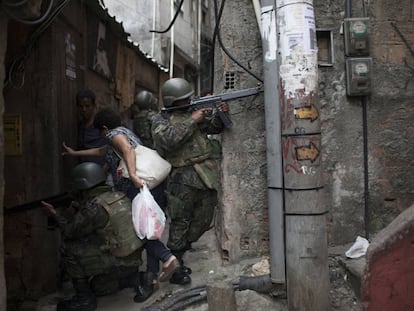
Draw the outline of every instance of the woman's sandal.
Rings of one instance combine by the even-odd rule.
[[[163,265],[163,266],[162,270],[159,276],[159,281],[162,282],[168,281],[171,277],[173,273],[177,271],[180,266],[180,264],[176,257],[173,254]]]

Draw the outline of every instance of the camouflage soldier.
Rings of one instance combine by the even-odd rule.
[[[61,231],[63,240],[62,253],[62,260],[67,273],[72,279],[76,295],[70,299],[58,303],[57,311],[72,310],[93,310],[97,308],[96,296],[109,294],[123,288],[130,287],[135,288],[139,292],[145,284],[146,274],[138,272],[138,268],[141,263],[141,251],[144,243],[137,237],[132,224],[131,207],[131,202],[124,193],[112,191],[110,187],[105,185],[106,175],[100,165],[90,162],[85,162],[73,168],[72,175],[74,190],[79,191],[82,199],[78,202],[73,202],[70,208],[63,208],[55,209],[53,205],[43,202],[43,206],[50,215],[54,216]],[[87,280],[92,279],[91,283]]]
[[[181,263],[181,268],[173,274],[169,282],[177,284],[186,284],[191,282],[191,269],[183,266],[183,254],[191,248],[191,243],[197,241],[210,227],[217,202],[218,169],[217,160],[220,156],[220,149],[212,140],[208,139],[207,134],[219,134],[223,129],[223,125],[219,117],[215,115],[211,109],[207,108],[194,111],[176,111],[169,113],[160,113],[152,118],[152,133],[155,148],[172,164],[173,168],[168,180],[167,189],[168,211],[171,220],[169,235],[168,246]],[[190,84],[182,78],[174,78],[166,81],[162,87],[162,96],[165,107],[180,106],[188,104],[190,98],[194,92]],[[219,109],[224,112],[228,111],[227,103],[222,103]]]
[[[158,105],[157,100],[151,92],[144,90],[136,95],[133,108],[133,129],[135,134],[139,136],[144,145],[150,148],[153,148],[153,142],[151,132],[151,119],[158,111]]]
[[[136,95],[133,107],[133,129],[135,133],[141,140],[144,146],[146,146],[150,148],[154,148],[154,145],[151,130],[151,120],[154,115],[159,111],[158,102],[154,95],[150,91],[143,90]],[[167,202],[166,201],[165,191],[166,189],[166,180],[156,188],[152,190],[152,193],[160,207],[165,211]]]

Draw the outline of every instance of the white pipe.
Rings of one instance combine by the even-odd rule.
[[[261,35],[262,39],[263,53],[264,93],[267,152],[267,168],[268,196],[269,228],[270,268],[272,282],[282,284],[286,283],[285,266],[284,220],[283,177],[281,130],[280,91],[278,87],[279,83],[279,71],[277,55],[278,44],[277,37],[277,32],[275,0],[262,0],[261,4],[259,25],[261,25],[262,30]]]
[[[202,6],[202,0],[199,0],[198,3],[198,20],[197,39],[197,62],[198,70],[200,73],[201,59],[201,26]],[[197,86],[198,90],[197,94],[200,94],[201,88],[200,74],[198,74],[197,77]]]
[[[171,44],[170,51],[170,64],[169,77],[173,79],[174,67],[174,26],[173,24],[171,28],[170,43]],[[170,1],[171,7],[171,21],[174,17],[174,0],[172,0]]]
[[[261,5],[259,0],[252,0],[252,1],[254,8],[257,21],[257,22],[259,29],[260,34],[262,34],[262,30],[261,15]]]
[[[156,16],[158,0],[153,0],[153,16],[152,25],[152,29],[156,29]],[[155,43],[155,32],[152,32],[151,52],[151,56],[154,57]]]

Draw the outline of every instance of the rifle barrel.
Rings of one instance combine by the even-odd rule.
[[[14,214],[33,209],[39,208],[41,205],[41,201],[44,201],[54,205],[62,203],[68,203],[74,200],[74,198],[72,194],[67,192],[64,192],[64,193],[41,199],[30,202],[15,206],[11,207],[4,207],[4,212],[3,210],[4,215],[7,215]]]
[[[209,103],[220,102],[224,102],[236,99],[251,96],[263,92],[263,86],[261,85],[256,87],[233,91],[231,92],[224,93],[217,95],[210,95],[202,97],[195,98],[191,100],[190,104],[181,106],[176,106],[165,108],[161,108],[161,112],[167,112],[176,111],[187,110],[193,107],[201,107]]]

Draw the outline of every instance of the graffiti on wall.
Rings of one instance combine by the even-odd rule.
[[[114,79],[116,64],[117,47],[115,38],[113,34],[109,32],[106,24],[101,21],[96,19],[92,19],[92,20],[88,22],[89,32],[89,38],[88,42],[89,66],[92,70],[105,78],[111,81]]]

